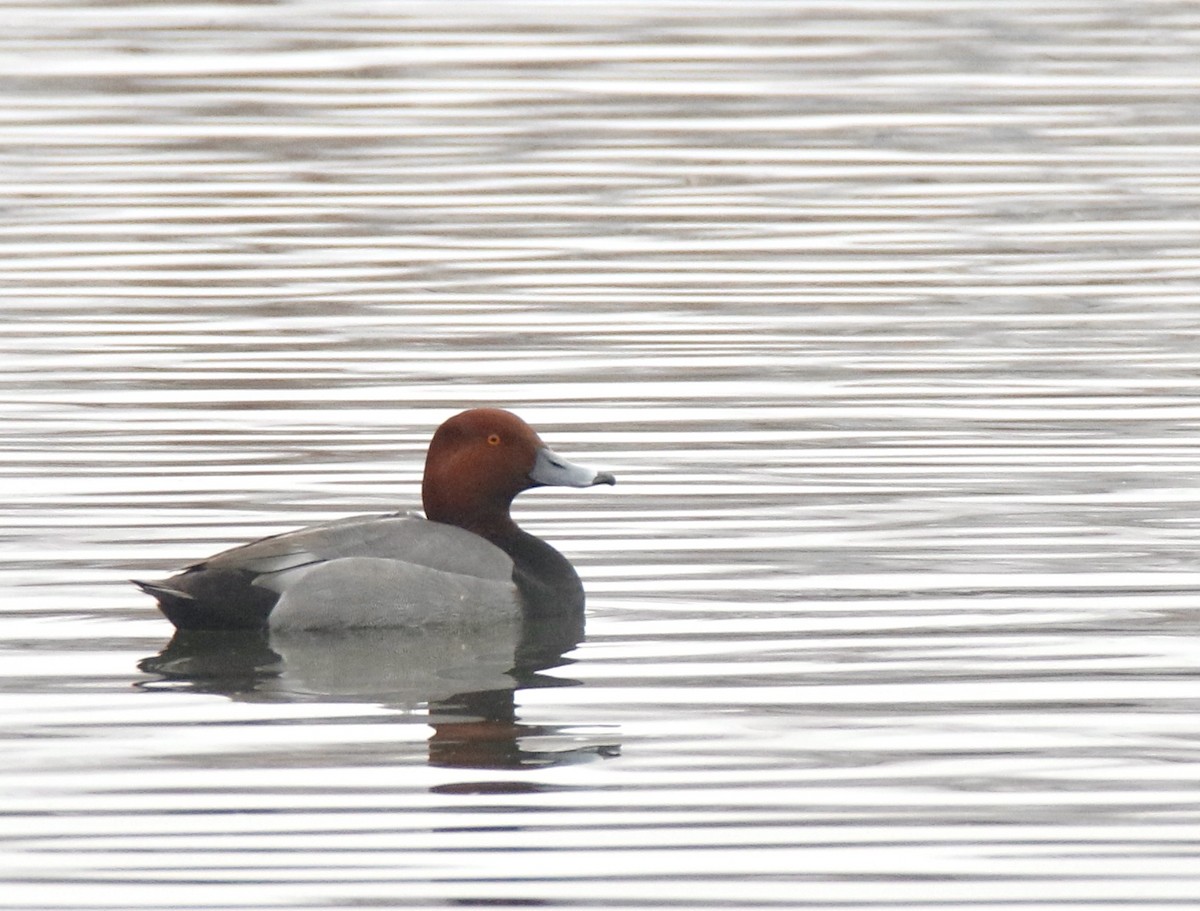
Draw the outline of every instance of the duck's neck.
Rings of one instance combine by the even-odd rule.
[[[506,510],[503,515],[481,515],[462,517],[450,523],[457,525],[482,537],[499,547],[511,556],[522,533]]]
[[[517,491],[496,493],[484,490],[481,485],[440,479],[431,481],[428,469],[422,491],[422,499],[426,517],[430,520],[460,527],[479,535],[509,553],[521,533],[510,513],[511,503]]]

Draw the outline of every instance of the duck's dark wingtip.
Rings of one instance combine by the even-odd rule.
[[[172,588],[166,584],[133,579],[128,580],[143,592],[155,598],[159,609],[163,614],[178,630],[188,625],[187,620],[195,611],[196,599],[188,593]]]
[[[150,595],[163,603],[171,602],[176,603],[191,603],[195,600],[191,595],[160,583],[147,582],[131,578],[130,582],[145,593]]]

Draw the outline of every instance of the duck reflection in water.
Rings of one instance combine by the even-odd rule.
[[[284,634],[265,631],[178,631],[160,654],[142,659],[138,668],[154,677],[137,684],[148,691],[165,689],[214,694],[245,702],[299,702],[370,703],[394,710],[399,724],[420,719],[434,728],[428,746],[428,763],[444,767],[502,769],[536,768],[616,755],[617,745],[587,736],[582,743],[567,727],[522,724],[517,715],[516,692],[521,689],[579,685],[577,681],[543,672],[572,662],[563,656],[583,639],[583,614],[470,627]],[[539,750],[522,744],[529,739],[555,738],[555,750]]]

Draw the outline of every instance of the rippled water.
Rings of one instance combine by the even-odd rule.
[[[1180,908],[1200,903],[1200,579],[1196,557],[1200,507],[1200,129],[1200,12],[1192,3],[867,2],[291,3],[7,4],[2,18],[0,431],[0,907],[30,909],[471,907]],[[617,473],[616,489],[530,492],[518,502],[520,520],[573,558],[590,595],[585,639],[576,628],[182,642],[125,579],[160,574],[246,538],[339,516],[415,506],[425,441],[443,417],[471,404],[504,404],[528,418],[557,450]]]

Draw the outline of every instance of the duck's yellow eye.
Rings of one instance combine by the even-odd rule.
[[[489,445],[495,446],[501,444],[501,438],[497,433],[493,433],[488,436],[487,441]]]

